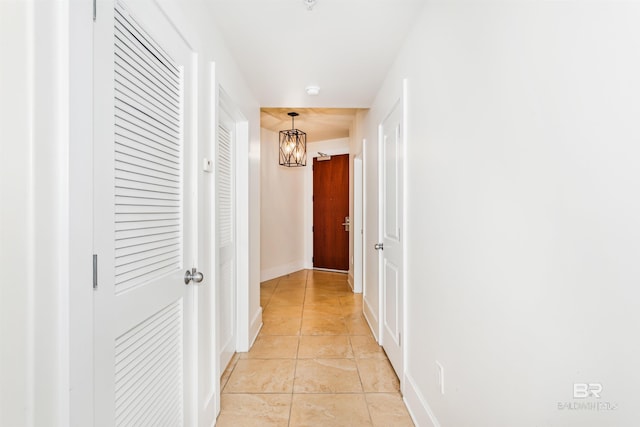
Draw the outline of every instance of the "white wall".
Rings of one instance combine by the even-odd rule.
[[[4,41],[0,69],[0,268],[3,276],[0,286],[0,425],[14,426],[83,424],[88,414],[78,402],[80,393],[91,399],[91,389],[86,387],[87,368],[90,364],[86,346],[91,346],[91,318],[84,316],[82,325],[78,322],[80,314],[87,314],[86,307],[76,305],[79,296],[91,294],[91,270],[90,233],[91,197],[86,195],[91,183],[85,165],[91,163],[91,148],[87,141],[91,137],[90,54],[91,33],[90,6],[72,1],[62,1],[54,3],[0,2],[0,36]],[[83,348],[83,352],[70,353],[73,348]],[[76,14],[81,14],[86,19],[81,22]]]
[[[261,206],[260,210],[261,232],[261,281],[269,280],[304,268],[304,227],[305,223],[304,208],[305,168],[299,167],[285,167],[279,165],[278,133],[261,129]]]
[[[364,132],[375,147],[378,125],[397,97],[403,77],[409,85],[406,161],[406,352],[405,397],[419,425],[453,426],[630,426],[640,424],[637,358],[640,351],[640,289],[640,226],[639,169],[640,65],[640,5],[629,2],[449,2],[429,1],[372,106]],[[375,149],[367,150],[367,241],[374,235],[371,199],[375,198]],[[573,399],[573,383],[602,383],[601,398]],[[558,404],[584,402],[614,403],[618,409],[611,411],[558,409]],[[444,366],[445,394],[441,396],[436,381],[436,360]],[[374,274],[371,263],[376,259],[365,242],[369,277]]]

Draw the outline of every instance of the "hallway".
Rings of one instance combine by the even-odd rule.
[[[217,423],[218,427],[235,426],[413,426],[400,394],[398,381],[382,349],[377,345],[362,314],[362,295],[352,294],[344,274],[303,270],[261,284],[261,304],[264,309],[262,330],[250,352],[236,355],[221,378],[221,412]]]

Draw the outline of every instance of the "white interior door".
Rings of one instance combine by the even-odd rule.
[[[95,296],[94,386],[95,426],[123,426],[194,425],[194,369],[193,364],[193,285],[185,286],[185,270],[195,266],[196,246],[195,138],[193,130],[193,83],[191,78],[193,66],[191,52],[154,2],[137,0],[128,7],[103,1],[99,4],[94,35],[94,154],[95,187],[94,192],[94,241],[98,262]]]
[[[224,371],[236,350],[236,293],[236,241],[235,218],[235,152],[236,124],[222,104],[218,114],[218,118],[216,142],[216,182],[217,228],[216,237],[218,253],[217,278],[216,287],[218,292],[217,299],[218,323],[217,333],[219,338],[218,344],[219,354],[220,372]],[[224,101],[224,95],[219,97]]]
[[[402,142],[402,105],[399,101],[389,115],[380,126],[380,160],[381,182],[380,194],[381,198],[381,241],[384,247],[380,251],[381,314],[382,330],[382,345],[399,378],[402,379],[403,362],[402,339],[401,335],[403,314],[403,255],[402,240],[403,219]]]

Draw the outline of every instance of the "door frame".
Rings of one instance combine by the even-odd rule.
[[[348,142],[345,142],[345,147],[325,148],[321,146],[314,146],[315,153],[311,153],[308,144],[307,155],[308,164],[305,168],[304,177],[305,186],[304,195],[304,204],[305,250],[304,269],[313,269],[313,264],[312,260],[313,254],[313,244],[314,240],[313,231],[313,172],[312,168],[314,158],[319,157],[317,150],[329,155],[340,155],[349,154]],[[351,229],[349,232],[349,239],[351,239]]]
[[[387,109],[378,126],[378,157],[377,161],[378,171],[378,242],[383,242],[384,238],[383,221],[384,196],[383,163],[384,137],[382,124],[398,105],[402,109],[401,116],[402,131],[401,136],[403,165],[402,170],[402,186],[399,193],[402,198],[402,227],[400,231],[400,236],[408,236],[406,218],[406,184],[407,174],[404,159],[406,159],[407,125],[407,118],[408,114],[407,105],[408,83],[406,77],[402,82],[400,94]],[[400,328],[402,357],[402,372],[398,374],[400,382],[400,390],[404,395],[405,383],[405,376],[407,360],[407,353],[405,349],[408,341],[406,334],[407,315],[406,311],[407,303],[406,281],[407,261],[407,238],[401,237],[401,243],[403,254],[401,267],[403,272],[401,281],[402,293],[401,303],[402,307],[401,324]],[[382,251],[378,251],[378,338],[380,346],[384,345],[383,331],[384,325],[384,285],[383,276],[384,272]]]
[[[249,122],[238,106],[219,81],[216,81],[215,124],[216,128],[219,120],[219,112],[222,108],[235,123],[235,175],[235,205],[236,273],[236,352],[244,352],[248,351],[257,334],[256,326],[254,319],[250,319],[250,294],[249,271],[250,267],[249,216],[249,194],[250,190],[249,173]],[[216,143],[217,135],[214,130],[212,143]],[[218,255],[216,248],[215,250],[216,263]]]
[[[363,293],[363,261],[364,219],[363,211],[364,203],[364,170],[363,151],[355,156],[353,164],[353,217],[352,221],[353,255],[353,293]]]

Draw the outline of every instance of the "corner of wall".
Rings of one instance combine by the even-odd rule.
[[[260,275],[260,281],[263,282],[269,280],[292,273],[301,270],[305,268],[304,261],[296,261],[293,262],[266,269],[262,269]]]
[[[363,298],[364,303],[363,306],[363,313],[366,321],[367,321],[376,341],[379,342],[379,320],[377,314],[377,310],[373,310],[366,298]]]
[[[262,318],[262,313],[263,311],[260,305],[257,310],[250,323],[249,340],[249,349],[252,347],[263,325]]]
[[[427,427],[441,427],[435,415],[428,404],[426,400],[416,385],[409,373],[406,370],[404,376],[403,398],[412,419],[416,426]]]

